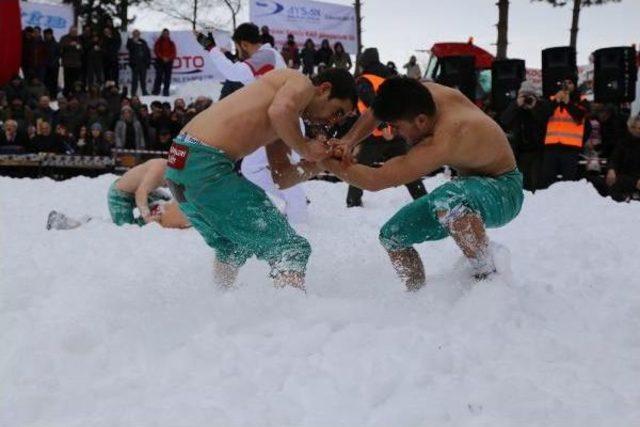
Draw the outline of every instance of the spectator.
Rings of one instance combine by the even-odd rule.
[[[108,109],[112,117],[117,117],[120,113],[122,96],[119,91],[118,86],[112,81],[107,81],[103,90],[103,97],[106,101],[108,105]]]
[[[63,71],[64,79],[64,90],[65,96],[71,90],[73,83],[82,79],[81,73],[82,69],[82,56],[83,54],[81,41],[77,33],[77,27],[73,26],[69,28],[69,33],[61,38],[60,43],[60,47]]]
[[[67,128],[64,125],[58,124],[55,129],[55,146],[60,150],[59,152],[69,155],[73,154],[77,154],[77,148],[73,136],[69,133]]]
[[[4,128],[0,135],[0,154],[20,154],[26,152],[28,147],[28,140],[24,132],[20,132],[18,128],[18,123],[14,120],[10,119],[4,122]]]
[[[418,80],[420,80],[422,75],[420,67],[417,62],[417,59],[415,55],[412,55],[409,60],[410,61],[403,66],[407,71],[406,72],[406,76]]]
[[[119,84],[119,52],[122,44],[122,40],[119,32],[113,26],[113,21],[109,18],[107,18],[104,25],[103,34],[104,62],[103,61],[104,71],[104,77],[105,81],[112,81],[117,84]]]
[[[82,32],[80,36],[80,39],[82,47],[82,57],[81,78],[82,86],[86,88],[88,81],[89,55],[92,48],[93,30],[90,24],[85,24],[82,28]]]
[[[151,130],[149,123],[150,118],[148,105],[144,104],[141,104],[137,111],[137,117],[142,127],[143,131],[143,135],[144,139],[147,143],[146,145],[147,149],[153,149],[152,147],[156,136],[155,129]]]
[[[23,104],[23,102],[21,98],[16,97],[11,100],[6,114],[6,118],[15,120],[18,124],[19,130],[25,130],[34,122],[33,119],[31,110]]]
[[[212,99],[205,96],[198,96],[195,101],[194,106],[197,114],[198,113],[202,111],[210,107],[212,103]]]
[[[43,82],[38,79],[40,78],[34,76],[27,82],[26,89],[29,96],[28,101],[28,105],[33,108],[37,105],[38,100],[43,96],[48,95],[48,92]]]
[[[316,60],[316,52],[314,42],[310,38],[305,41],[303,49],[300,53],[300,57],[302,62],[302,73],[309,76],[313,76]]]
[[[16,98],[20,98],[23,104],[26,104],[29,98],[29,94],[25,86],[25,81],[17,75],[11,79],[10,83],[6,87],[6,97],[9,102]]]
[[[349,54],[345,52],[344,48],[341,42],[335,42],[334,47],[333,64],[336,68],[348,70],[352,67],[352,62]]]
[[[89,97],[87,93],[84,89],[82,82],[76,80],[73,84],[69,93],[69,97],[76,97],[83,108],[88,104]]]
[[[142,126],[135,116],[132,108],[128,106],[124,106],[121,111],[121,119],[116,123],[115,130],[115,147],[122,149],[145,149],[145,143]]]
[[[174,61],[176,57],[176,47],[174,43],[170,38],[169,30],[165,28],[156,42],[154,46],[156,75],[153,90],[154,95],[160,95],[161,84],[163,88],[162,92],[163,96],[169,96],[172,70]]]
[[[295,69],[299,69],[301,64],[299,50],[294,38],[293,34],[288,34],[287,41],[284,45],[281,52],[283,58],[288,67]]]
[[[46,51],[46,61],[44,77],[44,83],[48,91],[50,96],[54,98],[57,97],[58,91],[58,80],[60,61],[60,47],[58,43],[55,39],[51,28],[44,29],[44,47]]]
[[[397,67],[395,63],[392,61],[388,61],[386,65],[386,66],[389,70],[393,76],[399,75],[398,74]]]
[[[362,73],[372,74],[384,78],[392,77],[393,73],[389,68],[380,62],[378,50],[375,48],[367,48],[362,53],[358,61],[358,74],[364,74]]]
[[[178,111],[179,110],[183,112],[183,114],[186,110],[186,104],[183,98],[176,98],[174,101],[174,111]]]
[[[37,106],[33,111],[33,118],[36,122],[39,120],[43,120],[53,124],[55,116],[55,112],[50,106],[50,99],[47,95],[43,95],[39,98]]]
[[[106,146],[110,147],[111,150],[115,145],[115,132],[113,131],[107,131],[105,132],[104,133],[104,138]]]
[[[79,128],[78,135],[76,140],[76,144],[78,151],[80,155],[91,155],[92,149],[90,145],[89,135],[88,132],[87,127],[83,125]]]
[[[162,128],[158,130],[158,135],[157,142],[155,148],[157,150],[164,151],[168,151],[172,143],[172,131],[168,128]]]
[[[145,40],[141,39],[139,30],[133,30],[132,37],[127,40],[127,48],[129,55],[129,65],[132,71],[132,78],[131,95],[137,94],[138,84],[140,84],[143,96],[148,95],[146,84],[146,74],[151,62],[151,57],[149,48]]]
[[[578,173],[579,157],[583,147],[584,127],[584,120],[587,110],[586,106],[581,100],[576,90],[575,78],[565,80],[561,89],[547,101],[543,103],[544,115],[547,119],[543,166],[544,182],[543,188],[547,187],[560,179],[565,180],[578,180]]]
[[[39,121],[36,127],[36,135],[32,138],[30,151],[36,153],[64,153],[63,147],[57,146],[55,137],[52,133],[51,123],[43,121]]]
[[[324,64],[327,69],[333,66],[333,51],[330,46],[328,39],[323,39],[321,43],[321,47],[317,50],[316,55],[316,65]]]
[[[609,196],[616,201],[629,201],[635,193],[636,196],[640,190],[640,114],[630,118],[628,124],[627,131],[622,140],[615,148],[608,163],[606,177],[590,177],[590,180],[601,195],[605,196]]]
[[[519,169],[524,177],[523,186],[526,190],[534,191],[539,187],[544,149],[544,138],[546,123],[546,119],[533,85],[525,80],[521,86],[516,99],[511,102],[501,115],[500,122],[505,130],[513,149]]]
[[[273,49],[274,46],[275,48],[275,42],[274,37],[270,34],[269,29],[269,27],[265,25],[261,27],[261,44],[265,44],[269,43]]]
[[[21,65],[23,76],[27,79],[31,78],[35,74],[33,61],[34,59],[35,43],[34,32],[33,27],[27,26],[22,33],[22,50]]]
[[[66,111],[58,114],[58,123],[65,125],[68,130],[74,135],[78,135],[80,127],[84,125],[86,121],[85,116],[85,112],[76,96],[71,95],[68,99],[68,105]]]
[[[96,122],[91,125],[89,139],[90,155],[95,156],[111,156],[111,147],[108,142],[104,139],[103,134],[103,128],[100,123]]]
[[[108,105],[105,99],[100,99],[97,103],[97,121],[101,126],[103,130],[109,129],[113,126],[114,122],[113,117],[108,108]]]
[[[93,34],[87,42],[86,55],[86,83],[88,87],[95,83],[101,86],[104,81],[104,77],[103,73],[104,67],[104,58],[105,54],[101,40],[98,34]]]

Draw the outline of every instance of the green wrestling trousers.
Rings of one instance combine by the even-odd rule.
[[[118,179],[113,182],[109,188],[107,197],[109,210],[112,220],[116,225],[133,224],[141,226],[145,225],[145,220],[141,217],[134,217],[134,209],[136,208],[135,195],[119,190],[116,186]],[[169,198],[157,192],[151,192],[148,197],[148,202],[150,205],[159,201],[168,201]]]
[[[215,249],[219,261],[239,267],[244,264],[248,258],[254,255],[270,264],[272,268],[272,276],[289,271],[304,272],[312,249],[307,240],[297,234],[261,188],[252,183],[234,171],[234,161],[219,150],[204,144],[184,133],[175,138],[170,150],[166,178],[182,211],[211,248]]]
[[[516,217],[520,211],[524,197],[522,189],[522,175],[517,169],[496,177],[487,177],[477,176],[459,177],[439,187],[429,194],[418,199],[399,210],[380,230],[380,241],[387,250],[400,250],[421,242],[439,240],[449,236],[449,232],[438,217],[439,212],[446,214],[453,212],[470,211],[479,214],[487,228],[495,228],[506,224]]]

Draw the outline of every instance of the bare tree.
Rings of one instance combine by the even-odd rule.
[[[570,46],[575,49],[577,45],[578,23],[581,10],[582,7],[585,7],[608,4],[607,3],[619,2],[622,0],[531,0],[534,1],[544,1],[551,4],[555,7],[559,6],[561,7],[566,5],[571,1],[573,5],[572,22],[570,36]]]
[[[497,4],[499,11],[499,17],[497,25],[497,50],[496,59],[506,59],[507,55],[508,39],[508,26],[509,4],[509,0],[498,0]]]
[[[237,25],[237,16],[239,13],[242,6],[242,0],[221,0],[222,3],[227,7],[231,14],[232,24],[232,28],[234,32]]]
[[[191,26],[193,30],[206,27],[215,28],[226,26],[226,23],[221,19],[219,19],[219,14],[215,12],[218,5],[217,0],[154,0],[151,4],[154,9],[165,14],[170,17],[178,20],[188,22]]]

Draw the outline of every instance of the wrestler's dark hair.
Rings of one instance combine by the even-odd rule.
[[[350,100],[355,107],[357,100],[357,95],[355,79],[349,72],[343,69],[332,68],[324,71],[312,78],[313,85],[317,86],[325,82],[331,83],[332,87],[329,95],[329,99],[333,98]]]
[[[420,82],[412,78],[404,76],[390,78],[383,82],[378,89],[375,99],[372,103],[372,107],[375,117],[382,121],[387,122],[398,120],[412,120],[420,114],[424,114],[428,116],[433,116],[436,112],[436,107],[430,91]]]
[[[257,25],[250,23],[243,23],[237,27],[232,36],[232,40],[237,43],[244,41],[249,43],[256,44],[261,42],[261,38],[260,31]]]

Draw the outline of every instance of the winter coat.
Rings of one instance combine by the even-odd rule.
[[[315,61],[316,65],[320,65],[322,63],[327,67],[331,67],[333,63],[333,52],[331,48],[322,47],[316,51],[316,56]]]
[[[76,68],[80,68],[82,65],[82,58],[83,54],[81,41],[79,36],[72,36],[67,34],[61,38],[60,45],[62,64],[63,67]]]
[[[334,68],[349,70],[352,66],[352,62],[350,56],[345,52],[341,52],[343,53],[334,53],[333,57],[332,57]]]
[[[145,40],[139,38],[136,42],[134,39],[130,38],[127,42],[127,48],[129,55],[129,66],[134,69],[140,69],[149,68],[151,61],[151,56],[149,48]]]
[[[154,53],[157,59],[162,59],[160,60],[168,59],[171,63],[176,57],[176,47],[174,42],[169,38],[159,37],[155,43],[154,48]]]
[[[126,139],[126,125],[125,121],[121,119],[116,123],[115,130],[115,143],[117,148],[123,148],[128,145]],[[138,120],[134,118],[133,123],[135,135],[135,145],[136,149],[140,150],[145,149],[146,145],[144,139],[142,126]]]

